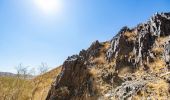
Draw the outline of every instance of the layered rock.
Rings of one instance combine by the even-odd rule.
[[[116,59],[116,63],[117,69],[121,68],[121,66],[131,66],[131,67],[136,69],[136,67],[142,66],[146,66],[147,63],[152,62],[155,57],[157,56],[151,49],[159,46],[156,41],[157,39],[161,37],[165,37],[170,35],[170,14],[168,13],[163,13],[159,14],[155,14],[147,23],[141,24],[140,24],[136,27],[132,29],[126,28],[128,27],[123,27],[116,37],[114,37],[111,41],[111,46],[106,55],[108,60],[111,61],[114,59]],[[163,58],[167,60],[166,53]],[[161,45],[164,46],[165,44]],[[170,47],[166,48],[169,49],[169,48]],[[169,51],[167,50],[166,50],[167,52]]]
[[[96,41],[86,50],[82,50],[78,55],[74,55],[70,57],[64,62],[61,73],[56,79],[50,90],[48,95],[47,100],[98,100],[96,99],[103,100],[116,99],[120,100],[125,99],[136,97],[136,96],[140,98],[139,94],[142,95],[144,99],[148,99],[150,95],[140,94],[141,90],[142,91],[149,88],[146,88],[147,84],[153,83],[158,81],[167,85],[166,79],[159,76],[160,75],[167,72],[170,67],[170,41],[169,37],[170,33],[170,13],[157,13],[149,19],[150,20],[145,23],[137,25],[137,27],[131,29],[127,27],[123,27],[118,33],[111,41],[102,42]],[[168,90],[163,90],[167,93],[165,99],[169,98],[169,94]]]
[[[89,64],[87,58],[91,57],[92,56],[96,56],[97,52],[96,48],[95,47],[97,46],[94,44],[93,43],[90,49],[89,47],[89,51],[82,50],[80,53],[80,55],[74,55],[70,57],[69,56],[65,62],[64,62],[61,73],[60,74],[57,78],[51,89],[47,98],[47,100],[67,100],[71,99],[74,100],[82,98],[86,98],[86,99],[92,96],[96,96],[95,95],[97,90],[93,89],[93,78],[89,72],[88,68]],[[96,49],[94,51],[91,49]],[[94,98],[96,97],[92,97]],[[87,52],[89,53],[86,53]]]

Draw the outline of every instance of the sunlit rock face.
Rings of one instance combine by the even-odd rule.
[[[63,64],[62,70],[59,76],[57,76],[56,81],[52,85],[46,100],[111,100],[142,99],[156,98],[166,99],[170,98],[169,87],[169,77],[170,77],[168,73],[170,68],[170,13],[155,13],[146,23],[142,23],[133,28],[123,27],[118,33],[118,34],[109,41],[103,42],[96,41],[86,50],[80,51],[79,55],[74,55],[68,58]],[[157,84],[162,84],[158,88]]]
[[[159,14],[155,14],[147,23],[137,25],[137,27],[130,29],[127,27],[123,27],[118,34],[118,35],[111,40],[111,46],[106,55],[108,60],[111,61],[113,60],[111,59],[116,59],[116,64],[117,68],[120,68],[122,66],[131,66],[135,68],[146,64],[147,63],[151,62],[157,56],[151,49],[157,46],[158,46],[156,40],[157,39],[161,37],[165,37],[170,35],[170,14],[168,13],[163,13]],[[168,59],[166,56],[166,60]],[[167,54],[166,52],[165,57]],[[168,49],[167,46],[166,49]],[[128,54],[131,53],[131,55]],[[121,56],[122,58],[119,57]],[[125,65],[122,65],[123,64]]]

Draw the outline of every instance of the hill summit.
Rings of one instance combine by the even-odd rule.
[[[104,42],[95,41],[87,50],[82,50],[78,55],[74,55],[66,59],[62,66],[62,69],[60,73],[57,77],[55,81],[52,85],[47,97],[46,100],[123,100],[130,99],[134,100],[139,99],[170,99],[170,50],[170,13],[156,13],[145,23],[138,24],[137,26],[131,29],[126,26],[121,29],[116,36],[114,36],[111,40]]]

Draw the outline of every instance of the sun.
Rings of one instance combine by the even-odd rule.
[[[35,5],[42,11],[47,14],[59,12],[61,10],[62,6],[60,1],[62,0],[34,0]]]

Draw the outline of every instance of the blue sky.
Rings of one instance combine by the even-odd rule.
[[[170,0],[106,0],[55,0],[61,4],[60,10],[54,10],[49,13],[46,13],[35,4],[34,0],[0,0],[0,71],[4,71],[15,72],[15,68],[18,64],[22,63],[24,65],[37,68],[42,62],[46,62],[51,68],[57,67],[57,66],[62,64],[65,59],[69,56],[78,53],[82,49],[88,48],[91,43],[95,40],[103,41],[111,39],[119,30],[122,27],[126,25],[130,27],[133,27],[139,23],[147,21],[155,12],[166,12],[170,11]],[[54,9],[59,9],[58,7]]]

